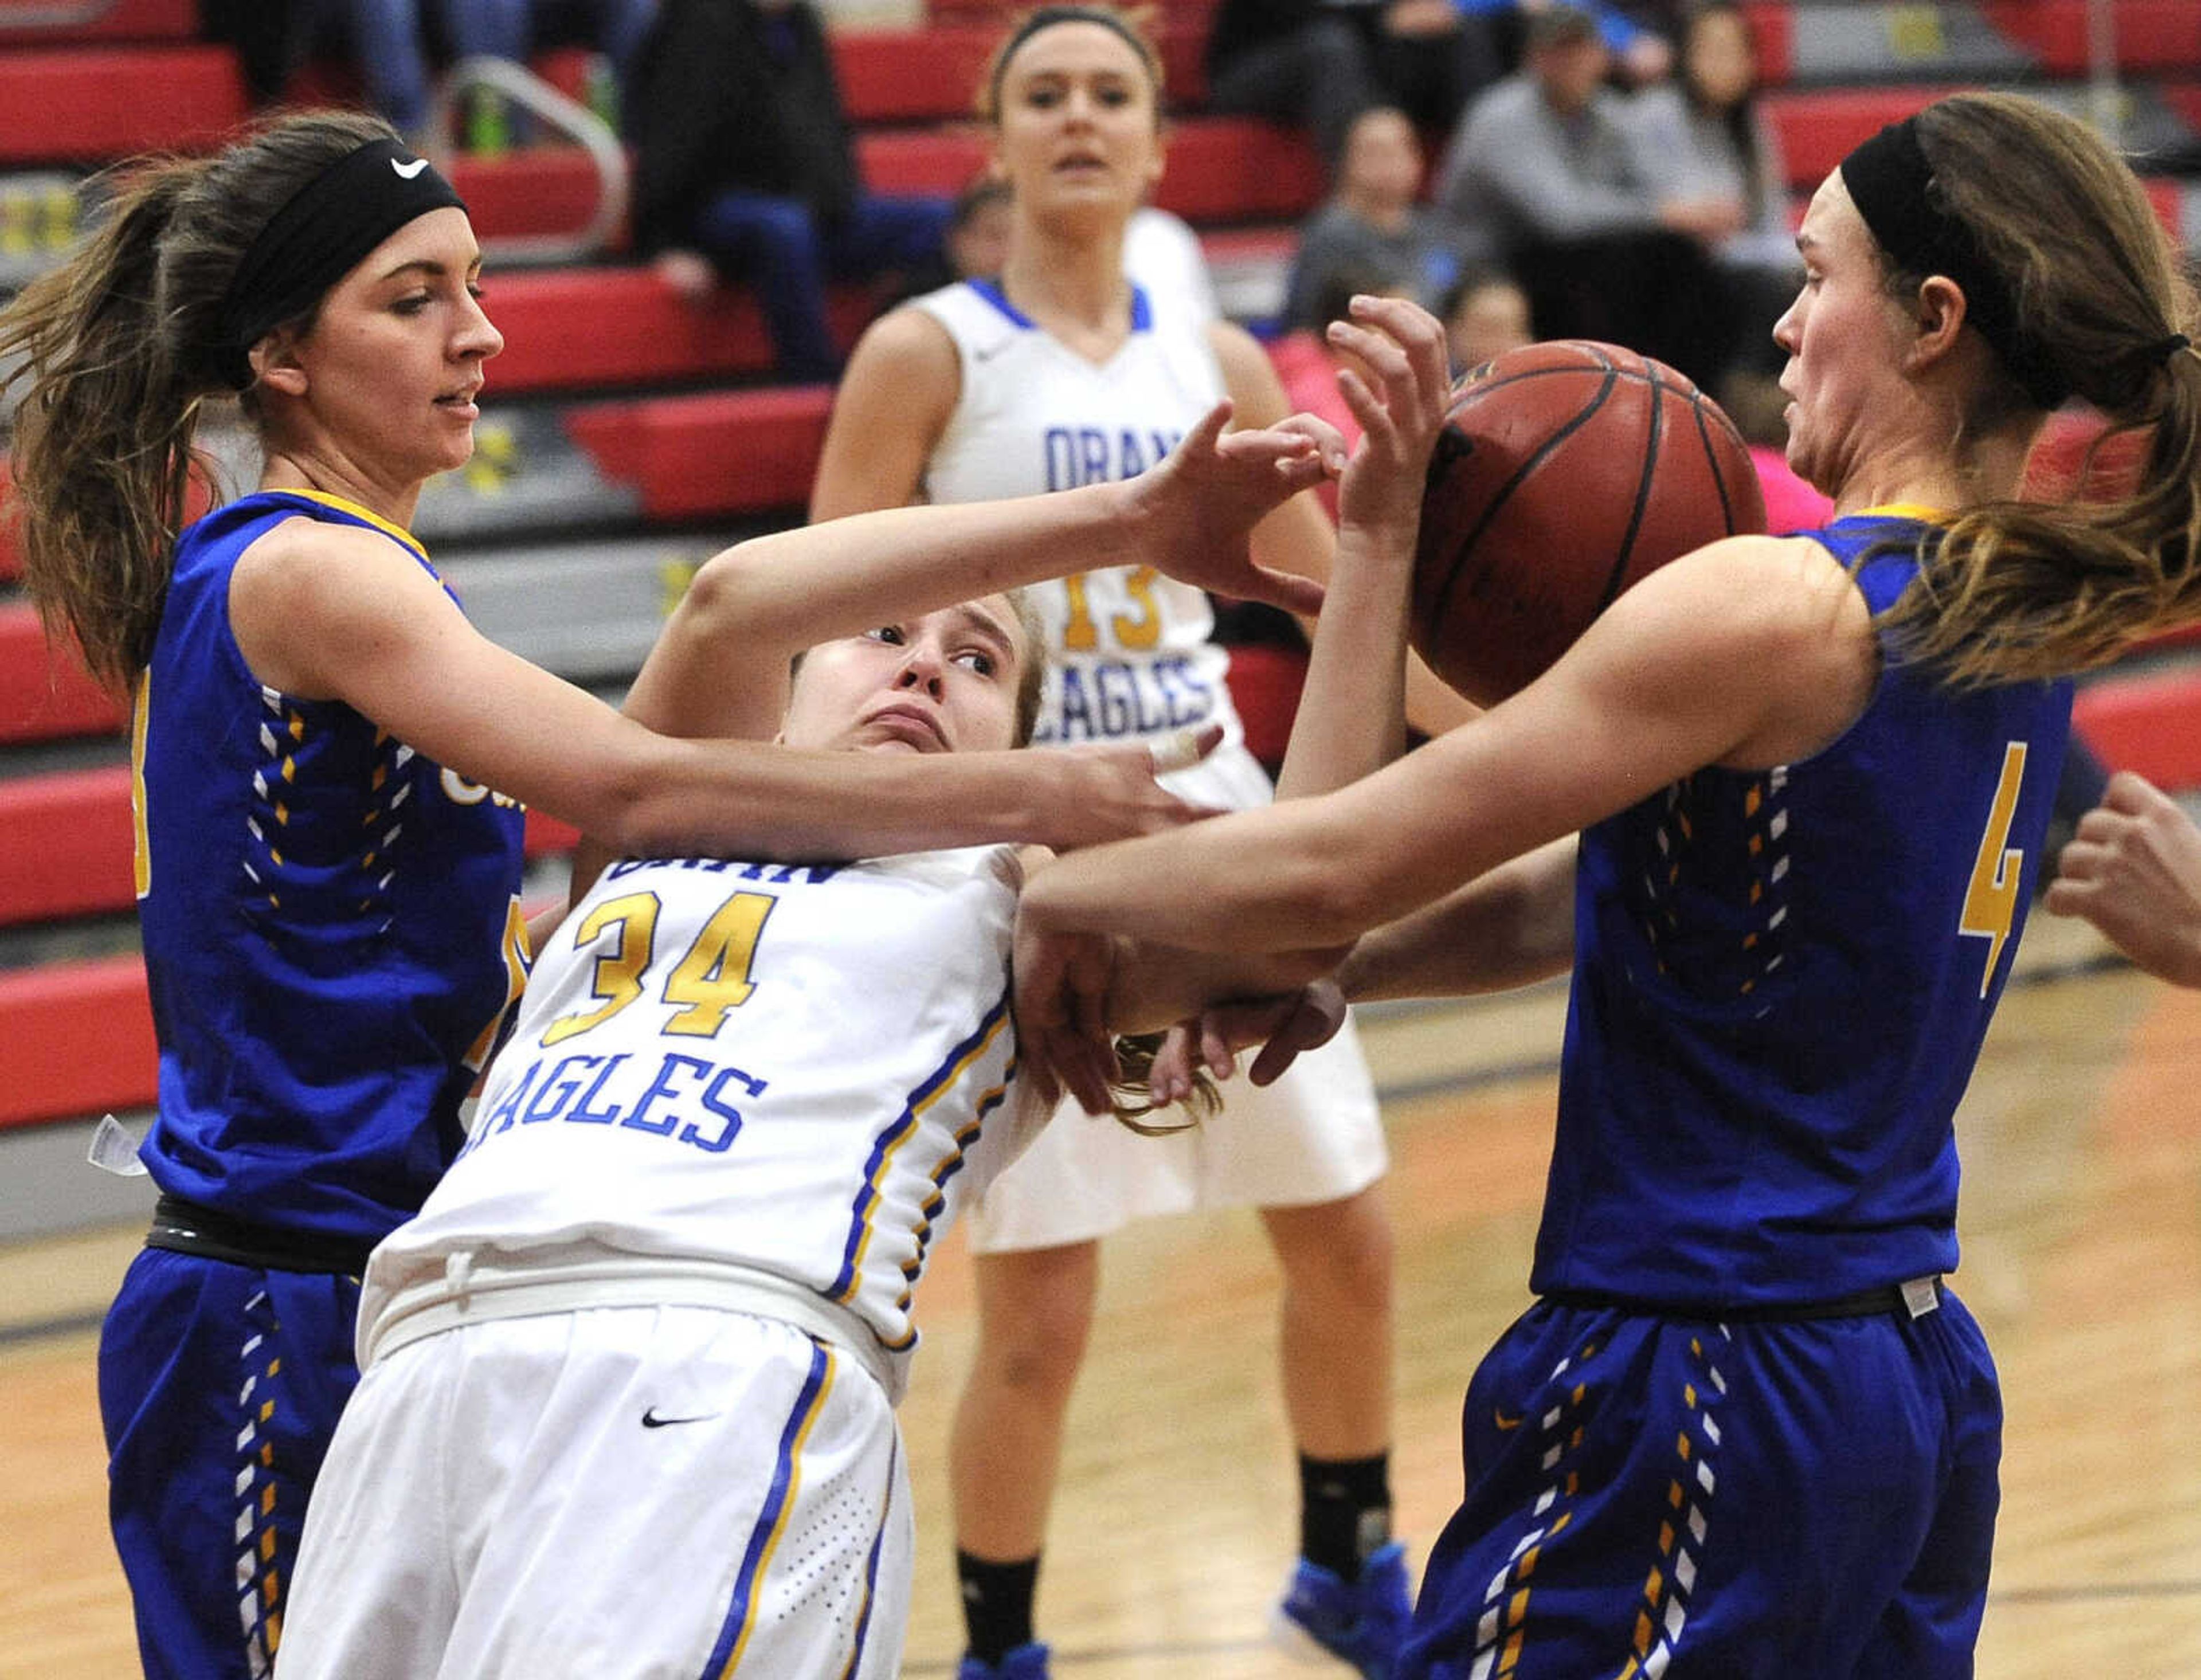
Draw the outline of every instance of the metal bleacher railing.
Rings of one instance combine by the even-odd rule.
[[[502,234],[483,238],[484,257],[492,263],[563,263],[599,257],[613,247],[624,228],[629,197],[629,163],[618,136],[597,114],[519,63],[502,58],[476,55],[457,60],[444,74],[431,109],[431,126],[438,151],[449,157],[459,148],[459,115],[470,99],[484,94],[508,100],[535,123],[571,140],[584,150],[595,171],[598,194],[584,225],[571,232]]]

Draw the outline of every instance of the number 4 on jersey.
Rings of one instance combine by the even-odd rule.
[[[1983,937],[1989,941],[1980,990],[1981,998],[1987,996],[2016,918],[2024,853],[2006,844],[2016,808],[2028,750],[2025,742],[2007,743],[2001,774],[1969,881],[1958,926],[1959,936]]]

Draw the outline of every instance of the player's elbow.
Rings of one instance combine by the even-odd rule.
[[[1293,858],[1284,866],[1283,878],[1273,883],[1279,901],[1289,907],[1288,931],[1293,948],[1310,952],[1345,947],[1383,918],[1379,885],[1352,857],[1351,848],[1316,848]]]
[[[672,855],[692,848],[696,837],[695,815],[705,794],[696,772],[700,756],[693,744],[673,740],[634,726],[636,736],[591,778],[591,794],[581,821],[590,837],[623,856]]]
[[[696,569],[672,614],[671,627],[675,632],[709,639],[721,636],[754,633],[762,612],[763,571],[755,538],[718,552]]]

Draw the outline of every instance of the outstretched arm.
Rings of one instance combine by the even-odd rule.
[[[1340,387],[1362,431],[1340,487],[1338,536],[1325,608],[1318,622],[1308,673],[1277,788],[1280,800],[1331,791],[1378,770],[1403,751],[1406,643],[1416,538],[1429,456],[1445,418],[1450,373],[1443,327],[1429,313],[1404,300],[1361,297],[1353,301],[1352,318],[1325,329],[1332,341],[1358,355],[1374,379],[1373,386],[1350,368],[1340,373]]]
[[[1254,555],[1267,565],[1329,584],[1342,537],[1312,493],[1303,492],[1266,517],[1253,534]],[[1289,402],[1266,351],[1238,326],[1219,321],[1210,332],[1240,422],[1254,427],[1274,424],[1288,412]],[[1436,737],[1475,714],[1476,708],[1434,674],[1417,655],[1407,653],[1405,671],[1406,720],[1425,736]],[[1300,624],[1311,643],[1317,631],[1317,620],[1302,615]]]
[[[2201,988],[2201,831],[2177,803],[2139,775],[2123,771],[2110,778],[2100,804],[2081,818],[2074,838],[2063,849],[2045,902],[2051,913],[2087,919],[2141,968],[2175,984]]]
[[[1878,666],[1864,600],[1832,556],[1810,542],[1740,537],[1714,545],[1664,567],[1623,595],[1545,676],[1500,706],[1382,771],[1340,790],[1065,859],[1025,896],[1022,913],[1042,931],[1100,931],[1157,938],[1203,949],[1288,950],[1345,942],[1428,903],[1505,861],[1567,836],[1707,764],[1757,767],[1795,761],[1829,742],[1863,709]]]
[[[1143,563],[1204,588],[1300,606],[1320,600],[1319,585],[1261,568],[1249,559],[1248,533],[1264,515],[1326,470],[1315,437],[1296,428],[1225,432],[1229,405],[1212,410],[1165,461],[1137,479],[1000,502],[885,508],[755,538],[707,561],[660,640],[628,700],[629,714],[684,737],[754,732],[760,703],[747,692],[762,648],[780,661],[819,640],[1056,576],[1109,564]]]
[[[890,853],[947,845],[1035,839],[1065,847],[1158,829],[1196,814],[1158,786],[1144,747],[1044,754],[960,755],[923,761],[789,750],[752,739],[699,738],[756,732],[754,706],[733,712],[750,726],[731,729],[715,711],[694,729],[652,729],[482,637],[425,568],[378,533],[292,520],[251,545],[233,576],[229,608],[240,648],[257,680],[300,697],[341,700],[457,777],[564,819],[620,853],[734,855],[786,860]],[[764,677],[750,666],[731,684],[753,698]]]

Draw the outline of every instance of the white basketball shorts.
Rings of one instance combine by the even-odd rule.
[[[554,1675],[759,1677],[759,1680],[889,1680],[898,1672],[907,1613],[913,1534],[907,1473],[892,1409],[876,1380],[853,1358],[780,1321],[707,1307],[610,1307],[466,1325],[402,1347],[369,1369],[344,1413],[313,1496],[277,1665],[280,1680],[537,1680]]]

